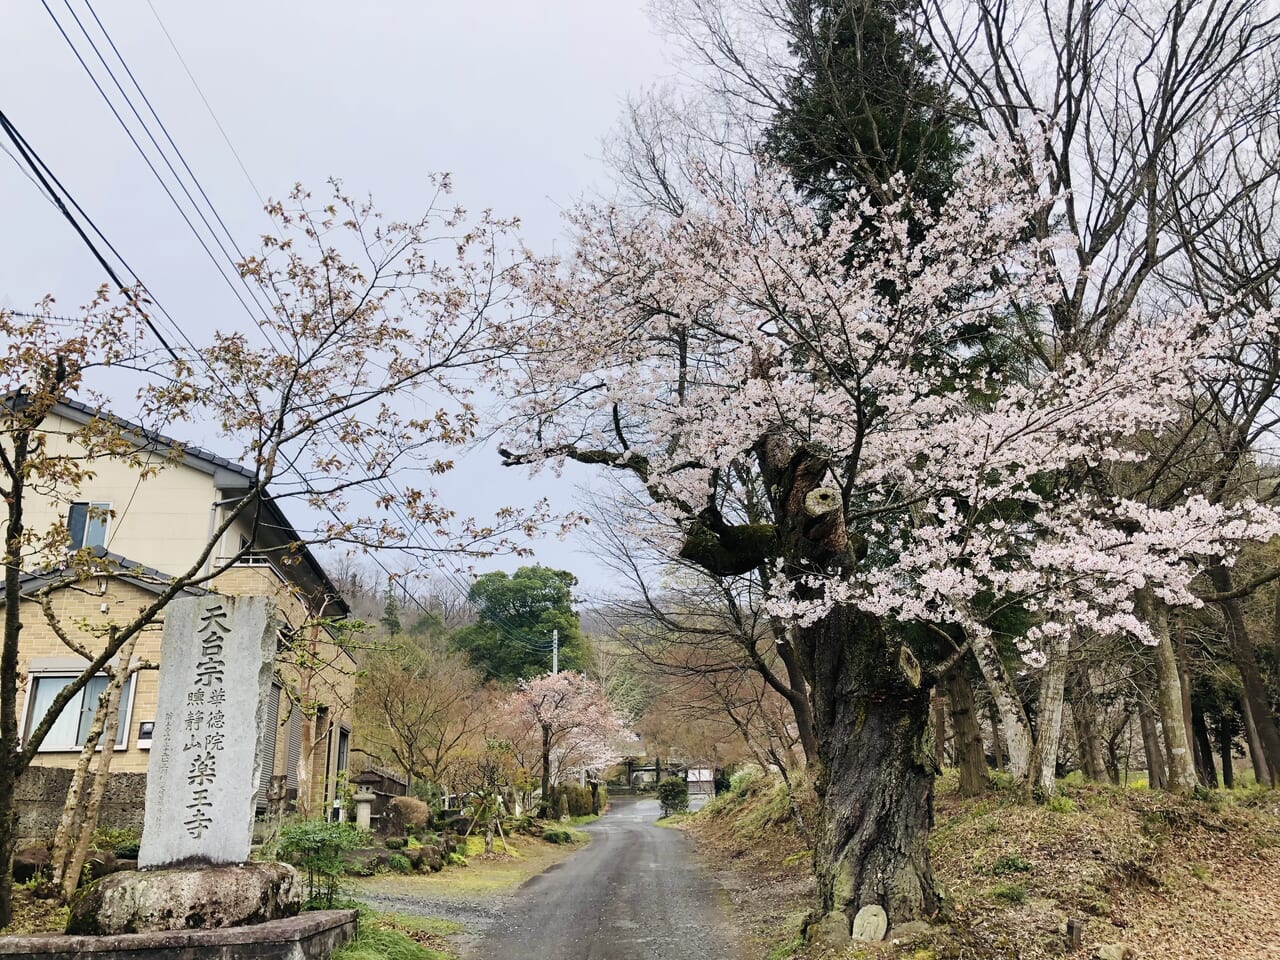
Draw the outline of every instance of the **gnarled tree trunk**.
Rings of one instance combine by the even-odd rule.
[[[821,809],[814,852],[820,906],[808,929],[817,941],[846,939],[858,909],[876,903],[884,908],[892,924],[933,916],[939,906],[926,843],[932,822],[933,760],[927,744],[930,692],[914,684],[899,663],[901,652],[873,619],[848,609],[837,609],[822,622],[799,632],[801,646],[814,668],[814,717],[820,756],[816,787]]]

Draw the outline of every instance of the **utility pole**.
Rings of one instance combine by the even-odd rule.
[[[553,675],[558,674],[559,654],[558,629],[553,629],[552,642],[553,640],[552,652],[553,656],[552,667],[552,671]]]

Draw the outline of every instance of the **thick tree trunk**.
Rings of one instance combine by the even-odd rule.
[[[994,765],[998,771],[1003,772],[1005,768],[1005,760],[1000,735],[999,713],[993,701],[989,701],[988,706],[988,716],[992,739],[992,753]]]
[[[1079,667],[1072,676],[1070,704],[1081,769],[1086,779],[1097,782],[1103,782],[1109,779],[1105,763],[1102,739],[1098,731],[1099,702],[1087,669]]]
[[[544,819],[550,816],[550,790],[551,786],[550,771],[551,727],[544,722],[541,726],[542,740],[542,753],[541,760],[542,766],[540,807],[539,816]],[[661,780],[661,772],[659,768],[656,779]]]
[[[1222,777],[1224,789],[1234,789],[1234,759],[1232,755],[1233,739],[1230,731],[1231,727],[1221,717],[1218,729],[1218,743],[1222,765]]]
[[[1162,744],[1153,710],[1144,700],[1139,707],[1139,720],[1148,775],[1148,785],[1152,790],[1166,790],[1168,782]]]
[[[1257,661],[1254,645],[1248,631],[1242,605],[1238,599],[1230,599],[1220,603],[1227,623],[1227,636],[1234,661],[1241,677],[1244,697],[1248,704],[1269,775],[1268,780],[1258,781],[1280,788],[1280,727],[1271,709],[1265,685]],[[1219,565],[1210,569],[1210,579],[1214,589],[1220,593],[1230,593],[1234,588],[1230,571]]]
[[[1260,784],[1267,784],[1270,780],[1270,775],[1256,725],[1254,721],[1248,698],[1242,694],[1240,700],[1241,711],[1245,729],[1245,738],[1256,782]]]
[[[1032,771],[1038,766],[1033,735],[1021,698],[1012,683],[997,650],[989,637],[975,635],[973,639],[974,653],[998,716],[1000,730],[1003,734],[1007,755],[1007,770],[1017,783],[1029,789]]]
[[[947,695],[950,706],[951,721],[955,734],[955,750],[960,792],[966,796],[974,796],[984,791],[988,784],[987,766],[981,728],[978,721],[972,686],[962,664],[958,664],[947,676]]]
[[[1141,611],[1157,640],[1154,650],[1157,701],[1166,745],[1167,789],[1176,793],[1191,793],[1197,784],[1193,750],[1188,735],[1189,726],[1183,708],[1183,693],[1180,673],[1170,634],[1167,608],[1147,591],[1139,591],[1139,603]]]
[[[1048,652],[1048,660],[1041,673],[1037,717],[1036,752],[1039,762],[1036,778],[1036,786],[1043,797],[1053,796],[1057,791],[1056,768],[1060,744],[1065,700],[1065,684],[1068,667],[1069,638],[1065,633],[1053,636]]]
[[[1192,727],[1195,743],[1195,750],[1198,776],[1203,786],[1213,789],[1219,787],[1213,752],[1206,721],[1202,711],[1196,707],[1193,700],[1191,711]]]
[[[857,612],[840,607],[818,624],[799,631],[802,650],[813,667],[814,720],[820,752],[816,787],[821,810],[814,853],[820,908],[808,927],[817,942],[847,940],[854,916],[862,908],[876,903],[885,909],[891,925],[935,915],[940,905],[929,860],[927,840],[932,821],[933,759],[927,745],[930,692],[915,685],[900,664],[900,648],[886,637],[876,621]]]

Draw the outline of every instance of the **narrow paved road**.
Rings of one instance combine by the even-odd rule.
[[[660,810],[655,800],[615,800],[608,815],[585,828],[594,836],[590,844],[568,860],[526,883],[479,939],[470,944],[463,955],[469,960],[684,960],[739,960],[742,956],[728,918],[727,898],[693,859],[690,841],[680,832],[654,826]]]

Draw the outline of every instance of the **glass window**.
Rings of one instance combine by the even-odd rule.
[[[92,725],[100,696],[107,686],[108,679],[104,674],[94,677],[66,704],[41,745],[40,750],[71,750],[82,746]],[[26,730],[27,736],[42,721],[56,696],[75,679],[69,676],[37,676],[32,677],[33,688],[28,703]],[[127,741],[131,687],[134,678],[130,677],[122,691],[120,713],[116,741],[117,748],[125,747]]]
[[[104,547],[106,543],[106,534],[110,508],[110,502],[75,502],[70,505],[68,516],[68,527],[72,549],[79,549],[83,547]]]

